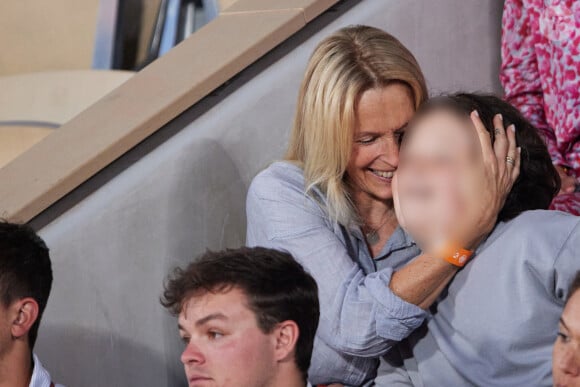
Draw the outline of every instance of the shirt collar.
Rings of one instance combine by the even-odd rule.
[[[415,240],[404,229],[399,226],[397,226],[393,233],[385,245],[380,255],[386,254],[391,251],[397,250],[410,247],[416,244]],[[360,241],[366,243],[365,238],[361,229],[359,225],[354,225],[349,228],[350,232]]]
[[[42,365],[38,357],[33,353],[33,360],[34,362],[33,367],[33,371],[29,387],[50,387],[51,383],[51,378],[48,372]]]

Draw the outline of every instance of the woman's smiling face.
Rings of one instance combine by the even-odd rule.
[[[413,98],[408,87],[402,84],[396,83],[380,88],[369,89],[362,94],[358,103],[356,113],[357,120],[354,135],[352,152],[346,172],[353,200],[357,203],[370,199],[384,201],[392,199],[391,181],[399,163],[399,151],[400,139],[406,126],[414,112]]]

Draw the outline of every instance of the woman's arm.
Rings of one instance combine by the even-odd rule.
[[[444,260],[438,257],[434,257],[424,254],[400,270],[394,273],[389,286],[393,292],[403,299],[420,307],[426,309],[436,300],[457,272],[459,268],[448,263]]]

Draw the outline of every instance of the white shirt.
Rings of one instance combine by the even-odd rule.
[[[50,375],[47,370],[43,367],[41,362],[35,354],[33,354],[33,359],[34,363],[33,366],[33,371],[29,387],[51,387],[51,379]],[[55,384],[55,387],[65,387],[59,384]]]

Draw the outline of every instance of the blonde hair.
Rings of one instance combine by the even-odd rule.
[[[386,86],[393,83],[400,83],[408,86],[416,108],[427,98],[427,89],[423,75],[416,60],[409,50],[391,35],[379,29],[366,26],[350,26],[342,29],[323,40],[317,47],[311,57],[300,90],[294,124],[286,156],[286,160],[296,163],[303,168],[307,193],[311,193],[314,186],[318,187],[326,197],[327,210],[330,217],[345,226],[358,219],[350,200],[347,186],[344,177],[351,154],[354,128],[356,124],[356,107],[361,94],[365,91],[373,88]]]

